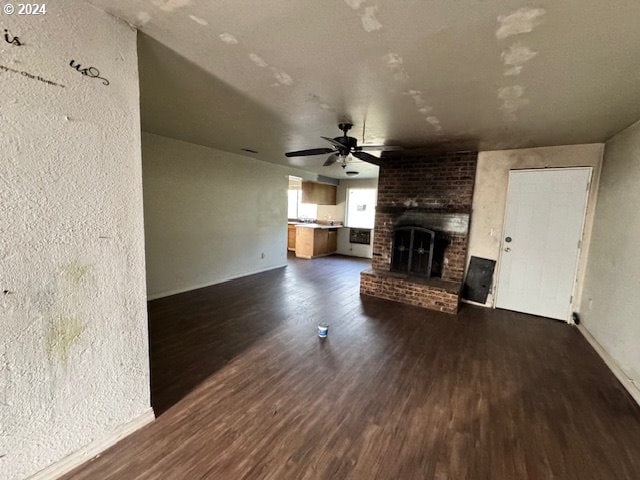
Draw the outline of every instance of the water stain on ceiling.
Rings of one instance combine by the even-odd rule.
[[[601,142],[640,118],[640,69],[636,68],[640,52],[640,2],[628,0],[542,0],[526,4],[513,0],[433,0],[311,0],[255,2],[232,0],[89,0],[94,4],[140,28],[139,42],[143,128],[151,132],[235,152],[246,146],[259,152],[256,158],[277,163],[294,164],[283,155],[286,151],[325,146],[319,136],[338,136],[337,121],[351,120],[359,142],[381,141],[412,147],[443,145],[447,148],[499,149]],[[325,174],[324,156],[297,159],[305,169]]]

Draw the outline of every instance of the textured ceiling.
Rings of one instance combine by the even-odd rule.
[[[342,168],[322,168],[325,156],[286,159],[284,151],[326,146],[320,136],[338,136],[337,121],[350,119],[355,125],[352,133],[360,142],[396,144],[411,147],[443,145],[447,148],[503,149],[603,141],[640,118],[640,27],[640,1],[542,0],[537,2],[481,0],[218,0],[90,0],[94,4],[138,27],[145,35],[140,35],[141,93],[144,130],[234,152],[246,147],[258,151],[255,158],[298,167],[339,178]],[[362,176],[376,175],[376,169],[359,165]]]

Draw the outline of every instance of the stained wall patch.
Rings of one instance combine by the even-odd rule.
[[[504,76],[512,76],[519,75],[522,71],[525,64],[537,56],[538,52],[534,51],[525,45],[519,44],[515,44],[502,53],[502,60],[505,66]]]
[[[220,40],[227,44],[234,45],[239,43],[239,42],[236,37],[229,33],[225,32],[226,33],[223,33],[218,36]]]
[[[152,0],[152,3],[164,11],[171,12],[177,9],[185,7],[191,5],[192,0]]]
[[[532,32],[542,21],[542,17],[546,14],[546,10],[541,8],[530,8],[524,7],[508,15],[504,15],[498,16],[499,27],[496,32],[496,36],[499,40],[503,40],[511,36]]]
[[[266,68],[268,65],[268,63],[258,55],[254,53],[250,53],[249,56],[250,59],[253,63],[262,68]]]
[[[196,23],[202,26],[207,26],[208,24],[209,23],[205,20],[194,15],[189,15],[189,18],[195,22]]]
[[[143,11],[139,12],[136,17],[137,22],[137,26],[143,26],[147,24],[151,19],[151,15],[147,12]]]
[[[525,91],[525,87],[519,85],[503,87],[498,90],[498,97],[501,102],[500,108],[506,121],[514,121],[518,119],[516,113],[522,108],[526,106],[530,103],[530,100],[524,97]]]
[[[382,25],[376,17],[376,13],[378,9],[378,6],[366,6],[364,11],[361,15],[361,20],[363,28],[366,32],[370,33],[381,29]]]

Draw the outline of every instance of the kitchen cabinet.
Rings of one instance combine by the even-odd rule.
[[[336,205],[337,186],[336,186],[307,181],[302,181],[302,197],[301,199],[302,203],[307,203],[321,205]]]
[[[328,230],[327,246],[327,250],[333,253],[337,251],[337,229]]]
[[[290,251],[295,251],[296,239],[296,228],[295,224],[288,224],[288,235],[287,250]]]
[[[296,257],[308,259],[325,255],[329,255],[336,252],[337,248],[337,228],[296,226],[296,232],[295,247]]]
[[[313,254],[314,257],[329,253],[330,253],[327,248],[328,243],[327,238],[328,240],[328,231],[323,229],[315,229],[314,233]]]

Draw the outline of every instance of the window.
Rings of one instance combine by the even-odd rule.
[[[348,188],[347,194],[346,226],[352,228],[373,229],[375,218],[375,208],[377,196],[377,189],[353,188]]]
[[[288,219],[317,219],[317,205],[313,204],[306,204],[301,202],[302,192],[300,188],[292,188],[288,190]]]
[[[303,219],[310,219],[317,220],[317,213],[318,207],[316,204],[312,204],[298,203],[298,217],[296,218]],[[301,191],[299,191],[299,198],[301,198]]]
[[[288,219],[298,219],[298,195],[299,189],[288,189]]]

